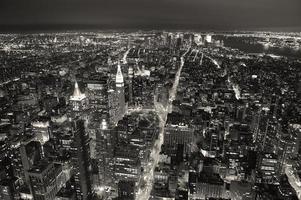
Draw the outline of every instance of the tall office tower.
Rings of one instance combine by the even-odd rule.
[[[108,93],[107,86],[107,77],[105,76],[100,76],[98,73],[97,75],[92,77],[92,79],[88,80],[87,83],[87,94],[89,101],[89,123],[86,130],[88,132],[91,139],[90,147],[91,149],[91,158],[93,159],[95,158],[96,135],[97,131],[100,127],[103,118],[106,118],[108,114],[108,98],[107,91]]]
[[[48,140],[49,142],[50,134],[50,126],[49,121],[35,121],[31,123],[32,127],[32,131],[34,135],[36,141],[39,141],[43,146]]]
[[[133,71],[133,67],[131,66],[129,66],[128,73],[129,81],[128,85],[129,83],[129,105],[132,105],[133,101],[133,84],[132,82],[134,73]]]
[[[20,149],[21,159],[25,176],[25,180],[28,185],[29,185],[29,180],[28,173],[27,173],[32,167],[34,165],[41,160],[42,149],[41,146],[40,142],[34,141],[32,140],[34,139],[30,139],[30,140],[22,142]]]
[[[48,140],[49,142],[51,131],[49,130],[51,130],[50,126],[49,121],[35,121],[31,123],[32,127],[32,131],[34,135],[36,141],[40,142],[41,145],[42,155],[43,158],[45,154],[44,150],[44,146],[43,146]]]
[[[13,194],[15,189],[14,184],[14,177],[12,165],[11,160],[9,157],[8,151],[9,148],[8,143],[7,145],[5,141],[0,141],[0,199],[3,200],[12,200],[14,199],[14,195]]]
[[[115,182],[117,182],[121,180],[124,180],[138,182],[141,177],[141,162],[139,158],[139,151],[135,146],[131,145],[122,145],[122,148],[121,146],[117,146],[114,150],[114,174]]]
[[[88,92],[89,106],[91,110],[91,112],[96,113],[103,113],[107,111],[107,81],[108,77],[106,76],[99,76],[99,74],[96,75],[98,76],[96,76],[91,79],[87,81],[87,88]]]
[[[116,126],[117,123],[119,119],[118,112],[119,108],[118,105],[117,92],[116,94],[115,90],[111,89],[109,90],[108,91],[108,101],[109,115],[109,119],[110,125]]]
[[[120,63],[118,63],[118,67],[116,77],[116,92],[118,104],[118,107],[117,116],[119,116],[119,120],[122,119],[126,111],[125,99],[124,88],[124,80],[123,75],[121,69]]]
[[[173,125],[167,125],[165,129],[166,130],[164,136],[164,146],[165,144],[167,148],[169,148],[173,149],[178,147],[178,144],[184,145],[183,153],[186,155],[191,153],[191,144],[193,140],[193,129],[187,126],[188,125],[181,126],[183,125],[177,125],[171,124]]]
[[[182,35],[177,35],[176,42],[176,49],[180,49],[182,45],[183,40],[181,36]]]
[[[113,183],[113,176],[114,168],[112,164],[115,162],[113,162],[114,156],[114,149],[116,136],[116,132],[115,129],[109,129],[108,125],[105,119],[103,119],[100,130],[97,131],[96,136],[96,157],[98,161],[99,165],[98,166],[100,183],[103,185],[111,186]]]
[[[71,111],[72,117],[80,116],[82,113],[82,112],[86,110],[88,105],[88,100],[85,94],[80,91],[79,87],[77,82],[75,82],[75,85],[73,94],[70,98],[70,102],[72,105],[72,113]]]
[[[47,160],[42,160],[36,164],[27,172],[29,177],[30,183],[30,188],[33,198],[33,199],[40,200],[53,200],[58,192],[66,182],[66,181],[62,175],[62,166],[60,165],[55,165],[54,163],[50,162]]]
[[[86,133],[84,120],[80,119],[78,117],[74,119],[72,126],[72,134],[73,132],[74,139],[71,145],[72,157],[73,164],[74,168],[74,174],[76,195],[78,199],[83,200],[89,200],[91,197],[92,193],[91,168],[90,151],[89,142],[90,142],[88,133]]]

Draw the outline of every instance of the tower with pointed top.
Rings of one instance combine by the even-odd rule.
[[[123,75],[121,69],[120,63],[118,63],[118,65],[116,77],[116,95],[118,103],[117,116],[120,116],[119,121],[123,117],[126,111],[125,99],[124,88],[124,80]]]
[[[86,110],[88,106],[88,100],[85,94],[80,91],[79,87],[77,82],[75,82],[74,91],[72,96],[71,94],[70,100],[72,113],[76,116],[80,115],[82,111]]]

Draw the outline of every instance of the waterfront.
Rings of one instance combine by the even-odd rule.
[[[283,56],[291,58],[301,59],[301,49],[295,49],[284,47],[286,48],[275,47],[264,45],[260,43],[256,42],[256,39],[251,37],[239,37],[224,35],[215,35],[214,38],[218,40],[223,40],[224,42],[224,46],[227,47],[234,48],[232,49],[237,49],[246,53],[257,54],[264,53],[269,54],[273,54],[279,56]]]

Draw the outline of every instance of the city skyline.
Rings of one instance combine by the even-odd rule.
[[[121,32],[74,32],[31,34],[0,34],[0,200],[7,200],[210,200],[301,200],[301,118],[300,111],[301,79],[301,33],[265,32],[240,33],[236,32],[223,33],[147,31]]]
[[[301,0],[0,0],[0,200],[301,200]]]

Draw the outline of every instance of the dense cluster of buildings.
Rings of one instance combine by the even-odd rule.
[[[301,155],[300,74],[301,64],[298,60],[265,56],[244,55],[240,52],[224,47],[223,41],[215,39],[210,34],[180,33],[139,32],[135,33],[97,33],[76,34],[6,35],[0,37],[3,42],[0,47],[0,200],[84,200],[101,199],[134,200],[151,185],[149,199],[173,199],[177,200],[220,199],[260,200],[273,199],[293,200],[300,196],[301,186]],[[157,141],[163,139],[158,160],[152,172],[147,171],[154,161],[153,152]],[[174,100],[170,96],[177,74],[179,79]],[[166,122],[160,118],[160,112],[168,112]],[[178,72],[181,63],[184,67]]]

